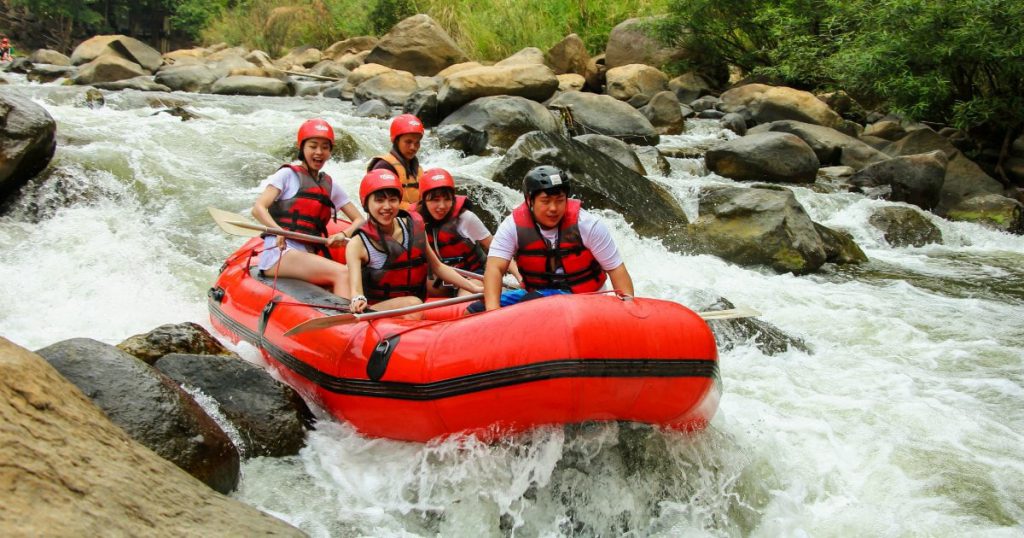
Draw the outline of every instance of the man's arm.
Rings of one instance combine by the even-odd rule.
[[[502,258],[490,256],[487,260],[484,276],[484,301],[486,310],[494,310],[499,308],[502,290],[502,279],[508,268],[510,261]]]
[[[611,281],[612,288],[618,290],[622,293],[632,296],[634,295],[634,291],[633,282],[624,262],[617,267],[607,272],[608,275]]]

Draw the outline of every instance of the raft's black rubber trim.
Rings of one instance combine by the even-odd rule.
[[[328,391],[346,395],[422,401],[439,399],[515,385],[551,379],[578,377],[616,377],[627,378],[650,377],[695,377],[719,379],[718,361],[702,359],[579,359],[555,360],[475,374],[430,383],[418,384],[335,377],[320,371],[265,340],[263,350],[284,366]],[[256,333],[231,319],[212,301],[208,301],[210,313],[241,338],[257,346],[260,339]]]

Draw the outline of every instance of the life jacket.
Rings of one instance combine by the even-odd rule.
[[[579,200],[568,199],[566,212],[559,224],[556,247],[550,248],[541,234],[528,205],[524,202],[511,213],[517,229],[518,248],[515,259],[527,290],[546,289],[567,289],[574,293],[592,292],[601,289],[607,277],[591,252],[583,244],[578,223],[581,204]],[[560,267],[564,273],[556,272]]]
[[[415,168],[410,174],[401,160],[393,152],[374,157],[370,161],[366,171],[373,170],[379,161],[384,161],[391,165],[399,179],[403,187],[401,209],[409,209],[411,205],[420,201],[419,184],[422,174],[422,167],[419,166],[418,161],[414,159],[413,164]]]
[[[408,238],[409,248],[406,248],[389,234],[382,235],[378,225],[372,220],[358,232],[362,237],[367,248],[374,248],[387,253],[387,259],[381,268],[373,269],[364,264],[362,269],[363,291],[368,300],[373,303],[396,297],[409,296],[425,297],[428,265],[426,254],[427,243],[424,222],[419,214],[399,210],[395,225],[400,226],[399,220],[405,221]]]
[[[287,164],[280,167],[290,169],[298,176],[300,184],[298,191],[294,197],[286,200],[276,200],[269,207],[270,215],[280,227],[286,230],[324,237],[328,237],[327,226],[329,221],[336,218],[336,208],[330,197],[334,180],[327,174],[320,171],[317,178],[312,177],[303,166]],[[316,251],[330,259],[329,251],[322,245],[314,245]]]
[[[464,237],[458,233],[458,217],[464,212],[470,210],[471,202],[464,196],[455,196],[454,204],[444,221],[426,224],[427,240],[442,262],[447,265],[482,274],[486,257],[484,250],[478,243],[469,238]],[[418,204],[414,204],[409,210],[417,213]]]

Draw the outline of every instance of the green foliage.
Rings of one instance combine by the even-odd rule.
[[[962,128],[981,126],[1019,127],[1024,117],[1024,99],[1019,90],[1024,82],[1024,3],[1008,0],[961,0],[957,2],[925,0],[671,0],[668,20],[660,28],[661,35],[694,52],[690,67],[700,70],[721,62],[735,65],[750,73],[767,75],[792,86],[818,90],[844,89],[859,99],[916,118],[948,122]]]
[[[409,0],[377,0],[374,8],[369,15],[369,22],[376,34],[385,34],[396,24],[402,20],[416,14],[415,7]]]
[[[171,20],[172,27],[194,38],[199,37],[200,33],[210,22],[224,13],[233,2],[229,0],[177,0]]]

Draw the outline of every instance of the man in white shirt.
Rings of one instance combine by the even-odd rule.
[[[525,199],[500,225],[489,248],[484,278],[484,305],[472,305],[469,311],[491,310],[529,299],[557,294],[590,292],[602,289],[606,280],[610,280],[613,288],[626,295],[634,295],[633,283],[606,226],[597,217],[582,209],[579,200],[570,199],[571,187],[567,173],[553,166],[537,166],[524,176],[523,188]],[[525,289],[502,292],[502,279],[514,258],[519,268]]]

